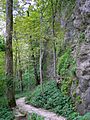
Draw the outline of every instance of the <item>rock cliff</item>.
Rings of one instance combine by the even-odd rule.
[[[76,73],[76,80],[78,80],[78,84],[77,85],[73,83],[72,87],[71,88],[71,95],[73,96],[74,91],[75,93],[75,97],[72,99],[78,98],[77,105],[77,109],[81,114],[85,114],[83,113],[90,111],[90,0],[76,0],[76,4],[73,12],[69,20],[66,21],[65,27],[67,30],[65,37],[65,42],[71,41],[72,45],[74,48],[72,52],[74,56],[76,59],[77,66]]]

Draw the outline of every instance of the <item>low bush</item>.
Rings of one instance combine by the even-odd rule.
[[[14,117],[12,111],[9,111],[11,110],[7,107],[0,107],[0,120],[14,120]]]
[[[43,84],[43,91],[41,91],[41,86],[38,86],[34,92],[27,98],[28,103],[32,104],[33,106],[43,108],[54,112],[59,115],[65,116],[66,117],[70,120],[74,119],[74,118],[79,114],[75,112],[75,109],[74,104],[71,99],[71,98],[67,96],[62,94],[60,90],[57,88],[56,83],[56,82],[52,80],[53,81],[50,81],[45,84]]]
[[[0,107],[4,107],[8,106],[7,103],[8,105],[7,101],[6,96],[0,96]]]
[[[75,120],[90,120],[90,112],[87,113],[83,116],[79,116],[74,119]]]
[[[13,112],[8,108],[7,101],[6,97],[0,97],[0,120],[14,120]]]

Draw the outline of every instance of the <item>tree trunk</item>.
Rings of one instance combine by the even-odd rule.
[[[43,53],[41,49],[40,50],[40,83],[42,87],[43,85],[43,70],[42,67],[43,69],[42,63],[43,57]]]
[[[33,65],[34,70],[34,74],[36,82],[36,86],[39,85],[40,85],[40,80],[38,76],[37,70],[37,66],[36,61],[34,55],[32,55]]]
[[[18,48],[18,55],[19,67],[19,72],[18,70],[19,74],[19,79],[20,83],[19,81],[20,85],[19,83],[20,86],[20,89],[22,93],[23,91],[23,81],[22,76],[23,72],[22,72],[21,59],[20,50]]]
[[[59,0],[56,0],[55,7],[54,9],[54,4],[53,0],[51,0],[51,4],[52,14],[52,30],[53,40],[54,38],[53,43],[53,54],[54,68],[54,78],[56,79],[57,72],[56,71],[56,43],[54,37],[55,39],[55,18],[57,11],[57,7],[56,9],[58,1]]]
[[[12,40],[13,26],[13,0],[6,0],[6,71],[7,85],[7,98],[9,107],[11,108],[16,106],[15,97],[14,89],[13,80],[13,59],[12,44]]]
[[[14,72],[14,74],[17,80],[17,66],[18,62],[17,64],[18,60],[18,43],[16,35],[16,31],[14,34],[15,34],[14,39],[15,37],[15,64],[14,69],[15,67]]]
[[[17,48],[16,46],[15,53],[15,76],[17,79]]]
[[[54,46],[53,49],[53,54],[54,66],[54,77],[56,80],[56,74],[57,76],[56,69],[56,46],[54,41],[53,46]]]
[[[43,68],[42,70],[43,66],[42,62],[43,58],[43,53],[44,55],[43,50],[43,46],[42,37],[40,39],[40,82],[42,91],[43,93]],[[43,32],[42,27],[43,23],[42,25],[43,21],[43,12],[42,14],[43,5],[40,11],[40,31],[41,37],[42,35],[42,30]]]
[[[20,89],[22,93],[23,91],[23,82],[22,75],[22,71],[23,70],[19,69],[19,75],[20,85]]]

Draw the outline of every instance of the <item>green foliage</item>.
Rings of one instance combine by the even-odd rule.
[[[26,91],[27,89],[27,85],[31,90],[34,86],[35,88],[36,82],[34,78],[34,71],[33,67],[30,67],[30,68],[29,72],[27,69],[25,72],[23,76],[23,84],[24,84]]]
[[[40,116],[36,115],[38,114],[32,113],[34,114],[28,114],[28,120],[44,120],[44,118]]]
[[[61,92],[66,95],[69,95],[70,89],[70,87],[72,83],[72,79],[69,77],[65,78],[63,81],[62,79],[60,90],[61,88]]]
[[[0,120],[13,120],[14,118],[12,111],[10,111],[10,109],[6,107],[0,107]]]
[[[30,66],[30,70],[25,70],[25,72],[23,74],[23,83],[24,93],[28,92],[28,90],[33,90],[31,89],[35,88],[36,84],[36,80],[35,79],[33,66]],[[18,92],[20,96],[20,84],[20,83],[18,79],[15,79],[15,90],[18,95]],[[23,95],[24,94],[21,95],[22,97]]]
[[[5,92],[5,80],[3,76],[4,76],[4,75],[5,69],[4,71],[5,65],[5,52],[4,54],[5,49],[4,40],[2,36],[0,36],[0,96],[4,94]]]
[[[0,97],[0,120],[14,120],[14,117],[12,112],[8,107],[7,101],[6,97],[2,96],[4,97]]]
[[[16,99],[27,96],[29,96],[31,89],[30,91],[26,90],[26,91],[21,92],[23,93],[19,92],[15,95],[15,97]]]
[[[75,120],[90,120],[90,112],[87,113],[83,116],[79,116],[74,119]]]
[[[4,94],[5,92],[5,76],[4,78],[5,68],[4,70],[5,66],[5,59],[4,61],[5,54],[4,56],[5,53],[1,51],[0,54],[0,96]]]
[[[58,74],[63,75],[65,75],[67,71],[67,68],[69,64],[69,60],[68,60],[70,56],[69,57],[70,51],[69,49],[68,51],[67,51],[62,55],[58,61],[59,61],[58,64],[58,68],[57,66],[58,70]]]
[[[84,32],[80,32],[78,43],[78,45],[79,47],[81,43],[85,42],[86,38],[85,40],[85,33]]]
[[[0,37],[0,51],[5,51],[5,48],[4,39],[1,35]]]
[[[4,74],[5,61],[5,53],[4,52],[0,52],[0,76]]]
[[[88,113],[86,113],[82,118],[81,116],[82,120],[90,120],[90,112]]]
[[[5,93],[5,89],[6,85],[5,78],[2,76],[0,76],[0,96],[4,95]]]
[[[7,105],[7,100],[5,96],[0,96],[0,107],[6,107]]]
[[[0,37],[0,120],[13,120],[13,116],[11,111],[8,109],[7,105],[7,101],[5,97],[1,97],[2,96],[6,95],[5,94],[5,86],[6,88],[5,84],[6,86],[5,82],[4,71],[5,65],[4,67],[5,63],[5,59],[4,61],[5,57],[5,52],[4,54],[5,48],[4,39],[1,35]]]
[[[77,116],[77,114],[74,109],[74,105],[70,97],[67,96],[61,93],[61,92],[58,88],[57,90],[56,82],[54,81],[50,81],[50,82],[45,83],[47,84],[43,84],[43,93],[41,90],[41,86],[38,86],[34,92],[27,98],[28,102],[34,106],[43,108],[54,112],[58,114],[58,115],[62,115],[66,117],[70,120],[76,116]]]
[[[60,74],[62,76],[67,76],[68,73],[71,75],[72,72],[73,74],[76,68],[75,60],[72,58],[71,53],[71,49],[69,48],[67,48],[63,55],[59,58],[58,63],[57,70],[59,75]]]
[[[69,48],[67,48],[63,55],[59,58],[58,62],[57,71],[58,69],[58,74],[64,78],[61,83],[61,87],[59,88],[61,88],[61,92],[64,94],[69,94],[70,88],[71,85],[73,80],[76,68],[76,64],[75,60],[71,57],[71,49]]]

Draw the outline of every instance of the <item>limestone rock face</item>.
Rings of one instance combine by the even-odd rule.
[[[90,43],[84,43],[81,45],[79,57],[77,59],[77,72],[76,70],[77,77],[79,81],[78,87],[79,91],[79,93],[76,89],[76,93],[77,97],[79,95],[81,99],[81,104],[78,105],[78,111],[82,114],[83,114],[88,111],[90,111]],[[83,108],[81,111],[82,106]]]
[[[78,85],[76,84],[75,83],[75,79],[71,87],[71,94],[72,98],[76,100],[77,102],[77,109],[81,114],[85,114],[83,113],[90,111],[90,0],[76,0],[76,3],[74,11],[69,21],[67,21],[67,22],[68,25],[65,26],[67,30],[65,37],[66,44],[68,42],[66,41],[71,41],[72,45],[74,48],[72,52],[74,57],[76,57],[77,66],[76,75],[78,81]],[[73,93],[75,93],[75,97],[73,98]],[[79,40],[79,47],[77,44]],[[68,24],[70,21],[71,23],[72,24]],[[79,100],[76,99],[75,98],[79,98]],[[78,50],[78,55],[77,53]]]

